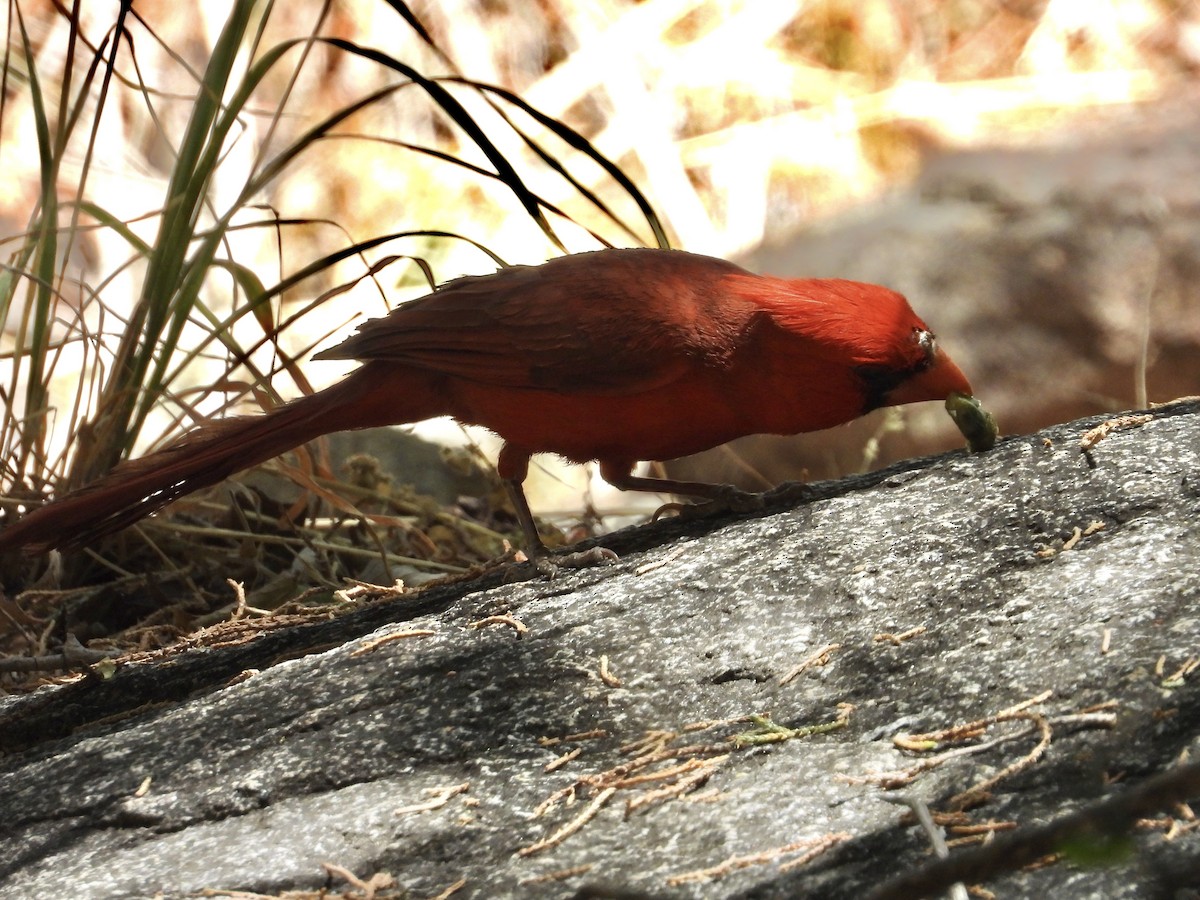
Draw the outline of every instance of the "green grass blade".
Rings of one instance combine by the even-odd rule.
[[[214,125],[239,51],[246,36],[256,3],[252,0],[237,0],[216,42],[180,146],[167,190],[159,232],[150,253],[141,293],[116,354],[112,375],[103,392],[95,425],[98,445],[88,459],[79,459],[71,477],[75,483],[85,482],[111,467],[130,447],[142,423],[164,388],[160,377],[163,361],[171,356],[190,308],[195,301],[202,277],[180,277],[180,273],[203,271],[204,258],[187,260],[195,227],[214,170],[211,166]],[[153,378],[150,373],[156,359]]]
[[[26,426],[22,433],[22,454],[38,452],[45,435],[45,419],[40,415],[46,406],[46,357],[52,308],[58,245],[57,238],[57,162],[54,155],[48,113],[34,62],[35,58],[20,8],[15,7],[22,41],[23,51],[28,62],[29,87],[39,156],[40,194],[32,272],[32,288],[33,302],[26,312],[28,327],[21,332],[29,335],[28,355],[23,365],[25,373]]]

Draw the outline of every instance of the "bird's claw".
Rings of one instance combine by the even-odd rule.
[[[554,578],[560,569],[578,569],[615,564],[619,559],[618,555],[612,550],[602,547],[592,547],[586,550],[556,553],[548,550],[532,555],[529,561],[537,572],[547,578]]]
[[[725,510],[736,513],[749,513],[762,511],[765,506],[764,494],[749,492],[727,485],[722,485],[719,490],[709,502],[715,504],[717,509]]]
[[[811,499],[814,495],[809,485],[803,482],[786,482],[779,485],[762,495],[764,502],[779,503],[797,503]]]
[[[729,485],[713,485],[711,491],[702,502],[692,504],[682,503],[666,503],[656,511],[653,518],[657,519],[664,513],[673,512],[685,519],[698,519],[723,513],[748,514],[764,512],[768,505],[797,503],[809,498],[811,494],[809,486],[800,482],[788,482],[762,493],[748,492]]]
[[[763,494],[744,491],[729,485],[714,485],[712,493],[702,502],[693,504],[679,503],[668,504],[658,510],[655,517],[665,511],[674,510],[683,519],[698,519],[729,512],[737,514],[760,512],[764,509],[765,503]]]

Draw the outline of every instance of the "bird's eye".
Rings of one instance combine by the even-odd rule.
[[[927,358],[931,359],[934,355],[936,351],[936,339],[934,334],[928,330],[920,329],[914,329],[914,335],[918,345]]]

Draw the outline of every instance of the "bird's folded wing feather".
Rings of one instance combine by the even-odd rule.
[[[683,377],[698,365],[718,362],[746,322],[725,321],[711,313],[709,298],[699,298],[685,282],[664,296],[663,277],[645,278],[627,265],[584,266],[576,256],[537,267],[513,266],[489,276],[459,278],[442,286],[436,293],[402,305],[386,317],[366,321],[351,338],[315,358],[324,359],[389,360],[495,386],[605,394],[632,393],[651,389]],[[611,253],[584,254],[608,263],[619,262]],[[675,255],[652,251],[651,264]]]

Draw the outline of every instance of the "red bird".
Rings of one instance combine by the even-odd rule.
[[[514,499],[531,557],[546,558],[521,487],[532,455],[548,451],[575,462],[598,461],[602,476],[616,487],[720,499],[737,493],[727,486],[634,477],[637,460],[670,460],[755,433],[791,434],[829,428],[881,407],[971,394],[969,383],[900,294],[879,286],[843,280],[786,280],[755,275],[729,262],[678,251],[620,249],[565,256],[538,266],[513,266],[489,276],[461,278],[360,327],[357,334],[315,359],[358,359],[365,363],[339,383],[262,415],[232,418],[203,426],[161,451],[122,464],[95,483],[34,511],[0,533],[0,549],[22,547],[31,552],[79,546],[138,520],[176,499],[330,432],[448,417],[488,428],[505,441],[497,466]]]

